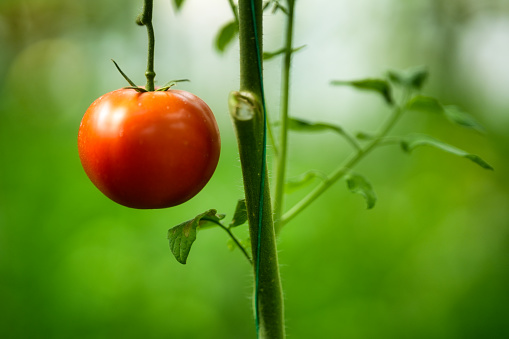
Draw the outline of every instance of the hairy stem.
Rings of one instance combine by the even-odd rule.
[[[217,225],[221,227],[230,237],[239,248],[242,252],[243,254],[249,262],[251,264],[253,264],[251,258],[247,252],[246,248],[245,248],[233,233],[230,228],[225,226],[220,223],[217,223]]]
[[[254,266],[255,292],[255,315],[257,322],[258,336],[262,339],[285,339],[282,289],[280,279],[278,260],[269,186],[266,166],[262,168],[264,152],[264,114],[260,104],[262,97],[261,59],[262,47],[262,0],[239,0],[240,75],[240,85],[241,93],[233,93],[230,98],[230,112],[237,136],[244,186]],[[264,186],[260,186],[264,177]]]
[[[280,117],[280,130],[276,168],[275,186],[274,217],[276,234],[278,234],[282,226],[281,219],[284,203],[284,187],[286,174],[287,152],[288,128],[289,97],[290,85],[290,74],[292,50],[294,15],[294,0],[288,0],[288,11],[287,15],[285,51],[283,62],[282,73],[281,110]]]

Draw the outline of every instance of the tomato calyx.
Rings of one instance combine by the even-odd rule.
[[[140,93],[147,92],[148,92],[145,88],[137,86],[121,69],[117,63],[112,59],[111,59],[117,69],[124,78],[130,85],[131,86],[123,87],[125,89],[133,89]],[[162,87],[155,90],[156,91],[166,91],[180,82],[190,82],[190,80],[188,79],[179,79],[177,80],[172,80],[168,82]]]
[[[157,91],[166,91],[177,84],[177,83],[182,82],[190,82],[190,80],[188,79],[180,79],[176,80],[172,80],[168,82],[162,87],[158,89],[155,90]]]

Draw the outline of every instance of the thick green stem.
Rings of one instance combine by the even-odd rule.
[[[279,149],[276,166],[275,189],[274,214],[275,226],[276,234],[278,234],[282,226],[281,219],[284,203],[284,187],[286,174],[287,152],[289,99],[290,81],[290,72],[292,52],[294,13],[294,0],[288,0],[288,7],[286,31],[286,38],[285,51],[282,70],[281,110],[280,119]]]
[[[280,280],[276,242],[272,213],[271,200],[266,167],[262,168],[264,153],[264,117],[263,110],[260,104],[262,96],[262,82],[259,65],[262,48],[262,5],[261,0],[239,0],[240,74],[240,88],[243,94],[234,92],[230,99],[230,110],[237,137],[244,184],[246,202],[254,266],[255,282],[255,309],[259,327],[259,339],[285,339],[282,289]],[[262,175],[264,179],[264,186],[261,190]],[[259,214],[261,210],[261,224],[259,224]],[[262,200],[263,206],[259,208]],[[261,200],[260,194],[264,194]]]
[[[153,4],[153,0],[145,0],[144,3],[143,12],[138,16],[136,21],[138,25],[142,25],[146,26],[148,35],[148,46],[147,69],[145,74],[147,81],[145,88],[148,91],[154,91],[155,87],[154,80],[155,79],[154,62],[155,37],[152,22]]]

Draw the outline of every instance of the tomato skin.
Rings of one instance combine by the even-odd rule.
[[[155,91],[140,93],[132,89],[119,89],[104,95],[92,103],[84,115],[78,133],[78,151],[83,168],[90,179],[99,190],[112,200],[127,207],[143,209],[165,208],[178,205],[192,198],[206,185],[216,168],[220,153],[220,139],[218,127],[212,111],[200,98],[188,92],[179,90]]]

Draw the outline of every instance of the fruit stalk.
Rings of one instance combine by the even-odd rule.
[[[145,74],[147,81],[145,88],[148,91],[154,91],[155,89],[154,78],[155,80],[154,61],[155,37],[152,22],[153,4],[153,0],[144,0],[144,5],[142,13],[137,17],[136,22],[139,25],[147,27],[148,39],[148,46],[147,69]]]

